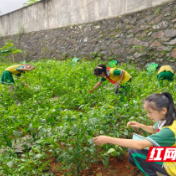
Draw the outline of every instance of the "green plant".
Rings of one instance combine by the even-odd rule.
[[[139,45],[136,45],[132,46],[132,48],[137,50],[140,51],[144,49],[146,47]]]
[[[20,39],[20,38],[24,33],[24,27],[20,24],[22,23],[18,22],[18,30],[17,31],[18,39]]]
[[[115,30],[117,31],[115,32],[120,33],[120,30],[118,29]]]
[[[167,87],[159,88],[156,79],[157,74],[155,71],[152,75],[148,75],[148,70],[139,71],[134,64],[129,64],[118,65],[118,67],[128,71],[133,79],[123,102],[120,102],[120,95],[115,95],[112,89],[109,89],[110,83],[105,81],[102,86],[91,94],[88,92],[95,84],[99,79],[93,75],[93,69],[99,62],[99,60],[89,61],[82,59],[72,68],[72,59],[60,61],[47,59],[37,62],[30,62],[30,64],[36,66],[35,70],[24,74],[25,82],[31,86],[28,88],[23,86],[20,81],[14,77],[16,83],[12,91],[8,91],[9,87],[0,84],[0,113],[3,118],[0,118],[0,149],[4,149],[4,153],[0,155],[0,175],[23,175],[32,176],[30,175],[49,176],[59,174],[72,176],[79,175],[81,171],[89,168],[92,163],[103,162],[106,168],[108,168],[109,162],[109,157],[117,157],[121,159],[127,149],[117,146],[108,144],[100,146],[95,146],[92,140],[93,137],[100,135],[107,135],[113,137],[125,138],[130,139],[135,129],[125,127],[128,121],[135,121],[152,126],[154,124],[146,118],[146,113],[141,105],[141,100],[145,98],[150,94],[154,92],[161,92],[166,90],[170,92],[175,100],[176,98],[176,79],[171,83],[169,83]],[[28,138],[23,144],[24,150],[21,150],[16,153],[14,146],[18,144],[22,137]],[[0,69],[1,72],[10,65],[2,62]],[[139,131],[141,135],[145,136],[148,134]],[[107,65],[107,61],[100,62]],[[15,104],[20,101],[20,105]]]
[[[102,33],[101,37],[98,39],[102,39],[107,35],[104,33]]]
[[[118,30],[118,22],[116,22],[116,27]]]
[[[159,8],[161,7],[157,7],[155,11],[154,12],[154,16],[155,16],[159,15],[161,9]]]
[[[146,47],[144,46],[139,45],[135,45],[131,47],[136,50],[138,52],[144,54],[146,54],[147,50],[146,52]]]
[[[92,53],[91,53],[93,58],[97,58],[97,57],[101,58],[103,56],[101,55],[103,54],[94,52]]]
[[[24,48],[22,51],[23,59],[26,60],[28,59],[26,58],[28,54],[28,50],[27,52]]]
[[[41,0],[28,0],[27,2],[23,4],[23,7],[31,5],[36,3],[40,1]]]
[[[162,51],[162,54],[166,55],[168,52],[169,51]]]
[[[0,56],[1,58],[5,58],[5,56],[8,56],[6,55],[11,54],[13,59],[13,63],[14,61],[15,63],[14,54],[19,53],[21,53],[21,50],[17,49],[13,43],[12,44],[13,40],[7,40],[2,48],[0,48]]]

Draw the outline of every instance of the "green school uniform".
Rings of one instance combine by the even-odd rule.
[[[14,84],[15,83],[13,78],[12,74],[14,74],[19,77],[21,76],[22,71],[19,70],[19,68],[23,68],[25,67],[21,65],[17,65],[13,67],[15,67],[15,73],[14,71],[12,72],[9,70],[7,69],[11,67],[9,67],[5,70],[3,72],[1,76],[1,83],[4,84]]]
[[[174,120],[172,125],[168,126],[166,126],[162,127],[160,131],[155,134],[153,134],[147,137],[146,140],[147,140],[153,144],[155,146],[159,146],[157,147],[164,146],[175,147],[176,145],[176,120]],[[176,176],[176,162],[163,162],[164,165],[167,172],[170,176]],[[155,122],[154,129],[156,130],[158,125],[158,121],[156,124]]]
[[[122,74],[122,70],[115,69],[113,72],[114,76],[115,75],[121,76]],[[100,82],[103,82],[107,80],[108,79],[102,78],[101,77]]]
[[[163,66],[159,69],[157,77],[157,79],[159,82],[159,87],[163,87],[163,80],[173,81],[174,72],[172,68],[168,65],[164,65],[166,66]]]

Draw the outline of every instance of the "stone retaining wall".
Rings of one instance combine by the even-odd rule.
[[[171,2],[175,0],[42,0],[30,6],[27,6],[4,15],[0,16],[0,34],[3,36],[7,36],[16,34],[22,31],[25,33],[36,31],[46,30],[51,29],[80,24],[94,22],[100,20],[107,19],[134,12],[156,6],[156,5],[160,5],[165,2]]]
[[[13,39],[16,46],[21,49],[25,50],[25,54],[19,54],[19,60],[35,60],[44,58],[63,59],[67,57],[73,57],[84,58],[82,57],[92,58],[98,54],[103,59],[113,59],[117,60],[121,63],[131,61],[139,65],[143,65],[149,62],[154,61],[160,64],[170,64],[175,65],[176,51],[176,1],[173,2],[161,5],[154,8],[123,16],[80,25],[76,25],[67,27],[34,32],[19,35],[15,35],[1,38],[0,43],[1,48],[3,45],[3,41],[9,39]]]

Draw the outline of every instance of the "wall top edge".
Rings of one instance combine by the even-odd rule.
[[[41,1],[35,3],[27,6],[23,6],[23,7],[17,9],[10,12],[8,12],[4,14],[0,15],[0,18],[6,15],[8,15],[12,13],[16,12],[23,9],[30,7],[39,3],[42,3],[40,2],[45,0],[41,0]]]

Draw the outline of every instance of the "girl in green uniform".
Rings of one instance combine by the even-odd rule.
[[[4,84],[13,84],[15,83],[12,75],[15,75],[19,77],[21,76],[21,73],[25,73],[25,71],[30,71],[34,69],[35,69],[35,67],[29,64],[21,64],[17,65],[14,65],[7,68],[5,70],[2,74],[1,79],[1,83]],[[24,83],[23,84],[28,87],[30,85],[28,85]]]
[[[104,81],[109,80],[111,83],[116,85],[116,89],[115,93],[117,94],[118,93],[123,93],[119,91],[120,86],[118,85],[121,85],[121,87],[124,91],[125,92],[126,87],[126,83],[131,81],[131,77],[127,71],[117,68],[112,68],[104,66],[106,65],[101,64],[96,67],[95,66],[94,73],[95,75],[101,77],[100,81],[88,92],[93,92],[94,90],[95,89],[99,87]]]
[[[158,72],[157,78],[159,83],[159,87],[163,87],[163,80],[173,81],[174,72],[172,68],[170,67],[172,66],[166,65],[165,65],[161,67]]]
[[[156,171],[168,176],[176,176],[176,162],[146,162],[146,160],[148,153],[147,147],[163,147],[161,146],[170,147],[176,147],[176,113],[172,97],[168,92],[164,92],[160,94],[153,94],[147,97],[144,101],[144,107],[150,120],[156,123],[154,126],[147,126],[139,123],[135,121],[128,122],[127,127],[132,126],[130,127],[140,128],[147,132],[152,134],[143,140],[123,139],[105,136],[98,136],[93,139],[95,144],[98,145],[107,144],[107,143],[129,148],[129,163],[135,166],[147,176],[157,176]],[[138,175],[136,172],[134,176]]]

